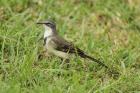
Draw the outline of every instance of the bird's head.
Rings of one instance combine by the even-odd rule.
[[[43,24],[45,28],[45,32],[44,35],[46,34],[47,36],[58,33],[56,31],[56,25],[53,21],[49,20],[46,21],[38,22],[36,23],[39,24]],[[45,37],[46,36],[44,36],[44,37]]]

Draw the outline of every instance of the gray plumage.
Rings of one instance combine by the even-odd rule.
[[[87,55],[87,54],[84,53],[84,51],[75,46],[71,43],[67,41],[58,35],[56,28],[56,26],[54,22],[50,21],[46,21],[42,22],[38,22],[38,24],[44,24],[45,26],[44,39],[44,43],[45,47],[47,50],[47,52],[55,55],[65,59],[69,59],[69,56],[72,54],[76,54],[83,58],[87,58],[95,62],[96,62],[101,65],[107,68],[108,68],[105,64],[96,59],[92,57]]]

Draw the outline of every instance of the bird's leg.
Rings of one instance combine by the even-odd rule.
[[[69,59],[65,59],[66,67],[69,68],[70,68],[70,60]]]
[[[67,69],[70,68],[70,60],[69,59],[65,59],[61,58],[62,64],[63,65],[64,64],[65,65],[66,63],[66,67]]]
[[[40,60],[44,58],[45,57],[49,57],[49,55],[47,51],[48,50],[46,50],[42,51],[42,52],[38,54],[38,60]]]

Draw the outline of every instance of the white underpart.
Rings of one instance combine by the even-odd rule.
[[[45,29],[44,36],[44,40],[47,36],[46,45],[45,44],[46,47],[47,49],[48,44],[51,39],[51,37],[52,33],[53,33],[51,28],[45,25],[44,24]]]
[[[53,46],[48,42],[51,42],[51,38],[53,37],[51,37],[53,33],[51,28],[45,25],[44,40],[47,36],[46,45],[45,46],[48,52],[49,53],[53,54],[62,58],[68,59],[69,58],[69,54],[61,51],[59,51],[53,48]]]
[[[49,27],[45,25],[44,24],[45,29],[44,36],[44,38],[48,37],[52,35],[52,29]]]

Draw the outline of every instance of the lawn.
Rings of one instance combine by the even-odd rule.
[[[140,0],[0,0],[0,93],[136,93],[140,92]],[[77,56],[73,57],[70,61],[70,67],[66,68],[65,63],[61,61],[58,57],[53,56],[48,58],[43,57],[42,59],[38,60],[38,56],[43,50],[43,36],[44,30],[43,26],[37,25],[36,22],[49,19],[53,19],[57,25],[57,30],[59,34],[67,40],[74,43],[77,46],[83,50],[88,54],[93,56],[99,59],[105,63],[109,68],[120,74],[116,75],[98,64],[87,59],[83,59]]]

